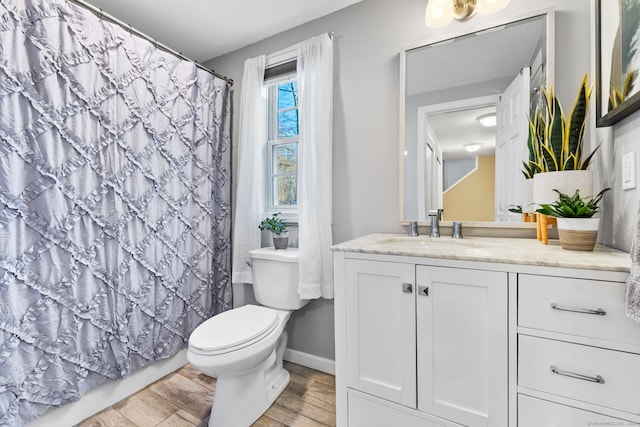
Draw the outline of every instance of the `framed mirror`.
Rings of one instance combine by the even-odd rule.
[[[525,212],[534,208],[526,205],[531,186],[522,173],[522,161],[527,159],[528,116],[540,100],[539,87],[553,82],[553,15],[551,10],[504,22],[497,22],[495,26],[459,36],[438,39],[411,47],[401,52],[400,147],[400,222],[417,221],[427,224],[429,209],[443,208],[445,221],[462,221],[489,226],[517,226],[522,220],[522,214],[511,212],[519,207]]]

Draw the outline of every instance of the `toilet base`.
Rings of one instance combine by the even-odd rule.
[[[219,377],[216,382],[216,387],[208,427],[247,427],[263,415],[287,386],[290,380],[290,373],[283,368],[283,355],[287,340],[286,330],[280,338],[276,348],[262,364],[254,370],[243,376],[230,378]]]

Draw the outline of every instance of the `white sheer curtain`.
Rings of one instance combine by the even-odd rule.
[[[333,44],[330,34],[323,34],[298,44],[297,52],[297,76],[299,88],[299,106],[300,122],[298,176],[299,240],[299,263],[300,281],[298,293],[303,299],[333,298],[333,270],[331,249],[332,239],[332,116],[333,72]]]
[[[239,126],[238,162],[236,197],[233,238],[232,283],[252,283],[251,275],[249,251],[261,247],[261,233],[258,227],[264,207],[264,193],[262,185],[264,178],[264,149],[267,139],[267,126],[266,93],[263,89],[263,85],[266,57],[262,55],[245,61],[242,81]]]

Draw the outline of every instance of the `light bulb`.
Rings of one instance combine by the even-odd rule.
[[[467,144],[463,145],[463,147],[466,151],[471,153],[476,152],[482,147],[482,144],[478,143],[469,143],[471,144]]]
[[[492,127],[496,126],[497,121],[496,118],[496,114],[494,113],[489,113],[478,116],[476,119],[482,126],[488,127]]]
[[[445,26],[453,20],[454,14],[453,0],[430,0],[428,1],[425,13],[425,25],[431,28],[437,28]]]

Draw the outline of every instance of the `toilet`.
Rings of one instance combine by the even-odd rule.
[[[296,247],[278,251],[271,247],[258,249],[250,251],[253,287],[256,301],[262,305],[247,305],[224,312],[204,322],[193,331],[189,338],[187,360],[198,370],[217,379],[209,426],[224,427],[248,427],[264,413],[289,383],[290,375],[283,367],[283,356],[287,341],[286,324],[292,311],[307,305],[308,300],[301,300],[298,295],[298,251]]]

